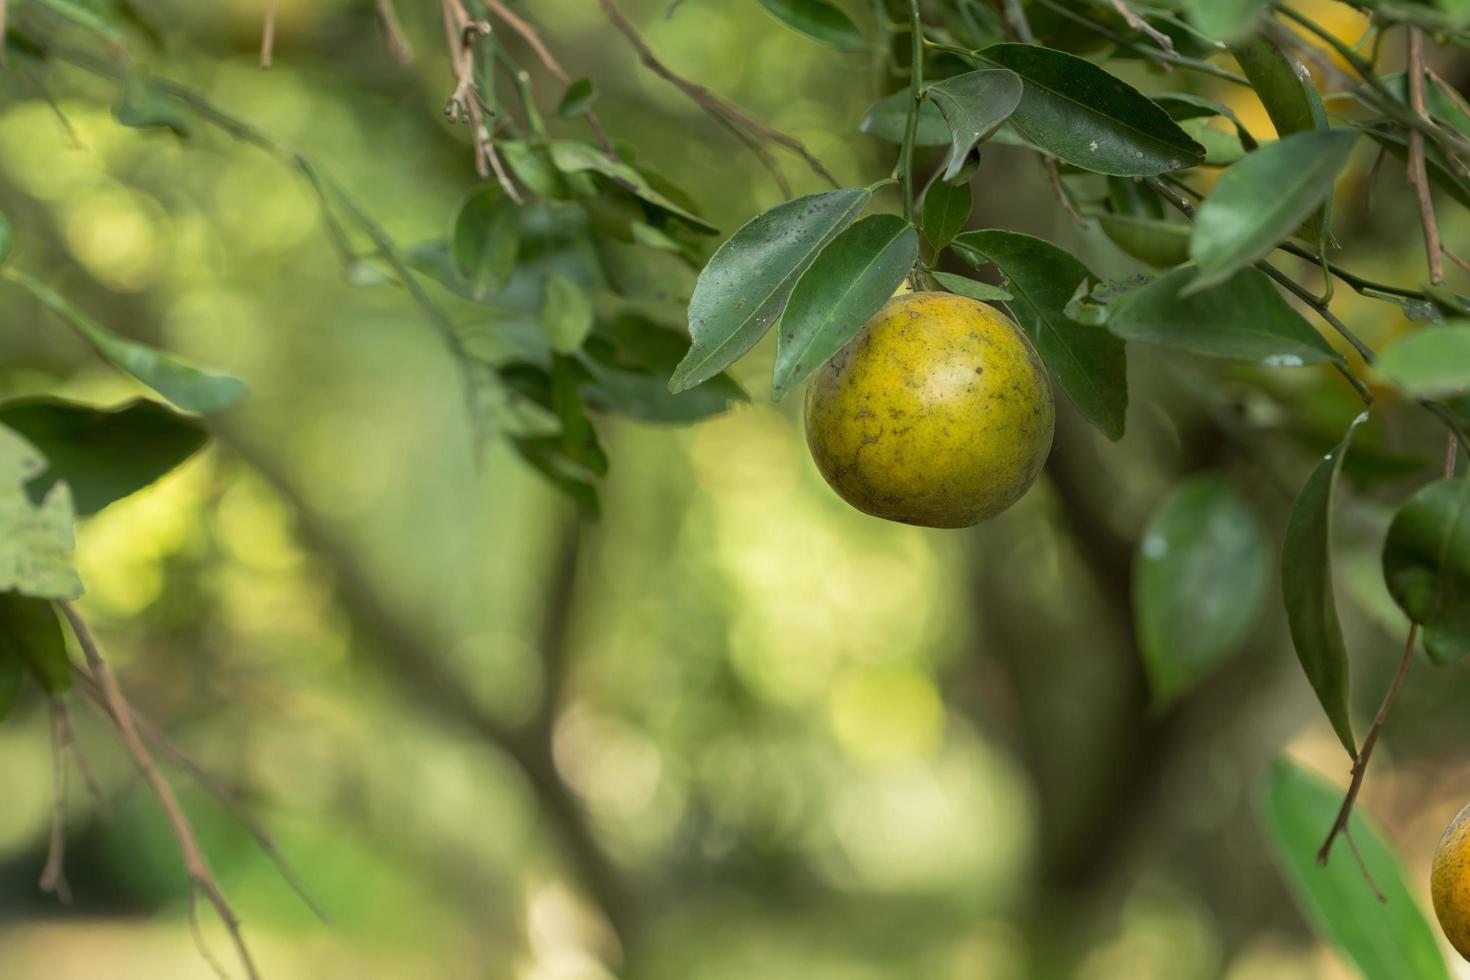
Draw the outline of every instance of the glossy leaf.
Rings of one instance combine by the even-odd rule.
[[[1438,398],[1470,393],[1470,321],[1461,320],[1419,329],[1397,340],[1383,352],[1375,365],[1376,370],[1390,379],[1406,393],[1416,398]]]
[[[937,105],[949,125],[951,137],[951,148],[943,180],[951,180],[959,173],[970,150],[1006,120],[1016,108],[1022,98],[1022,83],[1019,75],[1007,70],[990,69],[969,72],[940,81],[927,87],[927,97]]]
[[[912,101],[908,89],[903,89],[881,99],[870,107],[858,128],[862,132],[895,144],[901,144],[904,138],[908,111]],[[942,146],[951,143],[950,126],[936,104],[927,99],[920,103],[914,145],[921,146]]]
[[[60,622],[50,600],[30,597],[11,592],[0,593],[0,659],[4,659],[6,654],[21,661],[49,695],[63,695],[71,686],[70,663]]]
[[[1422,488],[1400,507],[1390,526],[1383,554],[1384,576],[1393,598],[1414,622],[1421,623],[1425,648],[1436,663],[1450,663],[1470,652],[1470,479],[1444,479]]]
[[[1105,235],[1126,254],[1155,267],[1170,267],[1187,261],[1190,236],[1189,226],[1156,219],[1109,213],[1100,213],[1095,216]]]
[[[1203,159],[1205,149],[1189,137],[1162,109],[1131,86],[1091,62],[1060,51],[1024,44],[1004,43],[985,48],[979,55],[984,61],[1015,71],[1025,81],[1022,97],[1010,119],[1027,139],[1068,163],[1093,172],[1123,176],[1150,176],[1191,166]]]
[[[48,466],[25,485],[32,504],[41,504],[60,480],[69,485],[77,516],[87,516],[149,485],[188,459],[206,443],[209,434],[197,420],[174,412],[159,403],[138,399],[112,410],[51,398],[36,398],[0,403],[0,424],[22,436],[44,456]]]
[[[1316,853],[1341,804],[1343,791],[1309,774],[1288,760],[1278,759],[1270,767],[1260,794],[1260,818],[1276,860],[1300,908],[1315,930],[1356,966],[1364,980],[1450,980],[1432,928],[1405,880],[1400,861],[1374,828],[1361,817],[1361,806],[1352,813],[1348,829],[1352,841],[1339,840],[1326,867],[1317,864]],[[1354,845],[1384,900],[1380,901],[1354,857]]]
[[[1013,300],[1013,295],[1002,288],[963,276],[936,271],[930,274],[940,285],[950,292],[979,301],[995,301],[1004,302]]]
[[[675,392],[690,388],[723,371],[751,348],[781,314],[798,280],[825,246],[855,219],[872,198],[869,189],[859,188],[813,194],[779,205],[753,218],[720,247],[698,277],[689,306],[690,351],[672,375],[668,386]]]
[[[596,85],[591,79],[583,77],[573,81],[566,90],[556,110],[556,114],[561,118],[572,119],[585,115],[591,111],[599,95]]]
[[[957,235],[965,229],[973,209],[972,191],[968,182],[951,184],[935,180],[925,193],[922,209],[922,224],[925,238],[936,251],[945,247]]]
[[[851,341],[873,315],[889,299],[918,259],[918,235],[910,223],[893,214],[876,214],[856,222],[833,239],[801,277],[793,291],[780,324],[773,380],[773,397],[779,400]]]
[[[99,325],[73,307],[46,285],[19,273],[10,272],[11,280],[24,288],[76,330],[105,359],[115,367],[153,389],[176,406],[187,411],[209,413],[223,410],[237,403],[248,391],[245,384],[233,376],[205,371],[185,364],[152,347],[117,336]]]
[[[1330,362],[1340,359],[1328,343],[1288,304],[1268,278],[1257,269],[1245,268],[1222,284],[1199,292],[1189,292],[1198,270],[1188,266],[1170,272],[1119,298],[1112,306],[1107,328],[1120,337],[1179,348],[1203,355],[1257,362],[1273,366],[1292,367]]]
[[[1168,707],[1195,688],[1243,643],[1261,612],[1267,584],[1269,557],[1265,534],[1255,514],[1224,475],[1208,472],[1180,482],[1148,521],[1134,558],[1132,594],[1140,645],[1156,710]]]
[[[482,299],[505,288],[514,270],[520,242],[520,226],[516,206],[495,183],[486,183],[471,191],[460,203],[453,220],[450,241],[450,251],[456,275],[467,286],[471,298]]]
[[[1330,196],[1336,176],[1345,167],[1357,138],[1351,131],[1320,131],[1302,132],[1265,145],[1224,171],[1212,192],[1198,208],[1190,248],[1191,257],[1200,265],[1200,276],[1188,287],[1195,291],[1224,282],[1239,270],[1261,259],[1286,238]]]
[[[1295,499],[1285,534],[1282,557],[1282,586],[1289,627],[1297,656],[1310,683],[1342,744],[1354,758],[1357,752],[1349,710],[1349,665],[1336,607],[1331,548],[1333,498],[1342,463],[1356,429],[1368,418],[1366,411],[1351,424],[1345,437],[1316,467]]]
[[[795,30],[844,52],[863,52],[869,49],[868,41],[849,17],[838,7],[827,0],[760,0],[762,6]]]
[[[82,595],[82,585],[72,561],[74,515],[69,488],[64,484],[56,486],[39,504],[31,502],[25,486],[47,468],[44,458],[21,437],[0,425],[0,592],[11,591],[42,598],[71,599]]]
[[[553,350],[560,353],[571,353],[579,348],[592,328],[594,317],[594,310],[588,297],[578,284],[560,273],[551,273],[544,282],[540,320]]]
[[[1008,304],[1056,380],[1085,417],[1115,441],[1123,436],[1127,403],[1126,358],[1123,341],[1100,327],[1078,324],[1066,316],[1065,308],[1080,285],[1095,278],[1079,260],[1049,242],[1014,232],[994,230],[964,233],[954,242],[962,254],[993,263],[1007,279],[1007,287],[1014,297]]]
[[[610,158],[602,149],[584,143],[563,140],[551,143],[549,149],[551,162],[561,173],[571,175],[590,171],[600,174],[630,193],[649,204],[680,219],[695,229],[707,233],[716,233],[717,229],[702,218],[655,188],[649,178],[630,164]]]

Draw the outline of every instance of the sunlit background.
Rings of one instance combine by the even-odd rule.
[[[88,615],[138,708],[232,788],[262,821],[329,922],[317,921],[229,812],[177,769],[170,771],[267,977],[591,980],[619,975],[620,950],[534,778],[559,778],[589,827],[638,942],[638,976],[674,980],[1022,980],[1326,980],[1353,976],[1306,929],[1257,830],[1255,787],[1267,761],[1284,749],[1341,783],[1348,767],[1293,659],[1275,595],[1246,649],[1202,691],[1161,719],[1150,714],[1129,627],[1128,554],[1149,514],[1180,474],[1211,465],[1232,471],[1278,542],[1291,492],[1356,409],[1331,373],[1249,370],[1133,348],[1128,438],[1110,445],[1066,409],[1048,476],[1001,520],[969,532],[935,532],[881,523],[850,510],[825,488],[806,454],[797,398],[771,405],[765,347],[737,368],[751,403],[690,429],[599,421],[613,462],[593,524],[496,442],[477,460],[450,358],[401,289],[348,284],[299,173],[203,127],[186,141],[115,125],[110,84],[61,68],[41,78],[8,71],[0,102],[0,207],[18,226],[17,261],[115,328],[247,378],[253,395],[219,425],[220,442],[153,488],[86,521],[77,541]],[[367,1],[282,0],[274,70],[254,67],[263,2],[145,2],[167,43],[145,58],[327,167],[401,244],[443,235],[455,202],[475,181],[469,144],[442,120],[450,81],[435,5],[400,2],[419,61],[401,68],[387,58]],[[0,729],[0,975],[9,980],[204,977],[176,842],[106,727],[77,700],[78,735],[113,804],[105,819],[73,778],[67,867],[76,903],[64,908],[38,890],[53,800],[45,706],[34,695]],[[856,130],[866,106],[891,89],[867,56],[837,54],[791,32],[752,2],[628,0],[625,7],[669,64],[801,138],[847,184],[886,176],[894,149]],[[546,0],[527,7],[573,73],[599,80],[603,124],[684,186],[727,233],[781,195],[751,154],[637,61],[588,0]],[[1470,672],[1417,667],[1409,678],[1364,797],[1422,897],[1437,835],[1470,794]],[[1434,456],[1440,435],[1389,406],[1338,520],[1343,610],[1362,717],[1377,705],[1406,625],[1384,589],[1376,560],[1393,502],[1408,486],[1384,459]],[[31,302],[0,293],[0,398],[46,392],[103,404],[138,395]],[[1374,151],[1364,145],[1337,190],[1345,264],[1396,283],[1423,279],[1411,194],[1393,157],[1368,189]],[[1138,270],[1093,228],[1080,230],[1060,208],[1034,155],[997,145],[975,179],[977,226],[1022,229],[1071,248],[1102,276]],[[559,699],[538,777],[412,678],[412,657],[431,657],[500,725],[531,728],[549,685]],[[1168,77],[1140,66],[1123,72],[1147,90],[1191,90],[1228,101],[1258,136],[1273,132],[1254,96],[1184,72]],[[1375,344],[1411,326],[1395,308],[1339,290],[1336,309]],[[1365,23],[1344,3],[1299,3],[1354,42]],[[493,345],[494,315],[435,293],[465,327]],[[227,937],[205,907],[203,943],[234,974]],[[1470,242],[1464,212],[1443,209],[1446,241]],[[538,98],[549,112],[562,90],[537,70]],[[1232,438],[1211,423],[1224,412],[1239,420]],[[820,186],[790,161],[798,189]],[[1464,85],[1466,60],[1440,68]]]

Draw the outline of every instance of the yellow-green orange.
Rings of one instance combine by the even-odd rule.
[[[1050,386],[1039,357],[1022,331],[1000,311],[981,302],[946,293],[923,292],[895,296],[869,321],[855,339],[812,377],[806,400],[807,441],[818,469],[841,498],[870,515],[910,524],[949,528],[968,526],[1004,511],[1025,493],[1043,466],[1053,438],[1054,406]]]
[[[1447,938],[1461,955],[1470,961],[1470,806],[1466,806],[1449,826],[1437,848],[1432,866],[1431,889],[1434,909]]]

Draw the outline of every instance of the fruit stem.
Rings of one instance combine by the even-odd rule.
[[[900,160],[900,174],[902,183],[903,217],[912,223],[914,213],[913,157],[920,104],[923,98],[923,39],[918,4],[918,0],[909,0],[911,47],[910,86],[910,99]]]

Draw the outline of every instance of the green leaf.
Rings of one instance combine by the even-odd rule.
[[[990,69],[969,72],[940,81],[927,87],[927,97],[936,104],[948,123],[951,135],[951,148],[943,180],[951,180],[959,173],[970,150],[1005,121],[1021,102],[1023,87],[1020,77],[1013,71]]]
[[[1316,130],[1297,134],[1266,144],[1223,172],[1211,193],[1198,208],[1189,254],[1200,265],[1200,275],[1189,289],[1198,290],[1224,282],[1239,270],[1263,258],[1330,197],[1337,174],[1346,166],[1357,137],[1350,131]]]
[[[1384,351],[1375,365],[1376,370],[1390,379],[1407,394],[1417,398],[1438,398],[1470,393],[1470,321],[1461,320],[1419,329],[1400,338]]]
[[[692,347],[669,381],[670,391],[681,391],[707,380],[727,368],[752,347],[781,314],[797,282],[822,249],[857,217],[871,200],[871,191],[863,187],[813,194],[777,206],[753,218],[719,248],[697,278],[688,313]]]
[[[209,372],[189,366],[152,347],[116,336],[74,308],[46,285],[14,270],[6,270],[5,277],[24,288],[81,334],[102,357],[119,369],[151,388],[180,409],[201,413],[221,411],[237,403],[249,391],[243,381],[229,375]]]
[[[689,343],[681,328],[678,333],[637,315],[627,313],[599,324],[580,355],[591,379],[589,397],[595,406],[640,420],[668,423],[689,423],[722,413],[734,403],[750,400],[742,388],[725,373],[685,391],[671,394],[665,380],[688,351]]]
[[[552,273],[545,280],[540,318],[544,330],[554,351],[564,354],[572,353],[580,347],[592,328],[594,317],[594,310],[588,297],[578,284],[560,273]]]
[[[1008,305],[1034,343],[1048,368],[1083,415],[1114,441],[1123,436],[1127,403],[1126,356],[1123,341],[1101,328],[1074,323],[1063,311],[1082,282],[1096,279],[1080,261],[1049,242],[1019,233],[993,230],[964,233],[955,242],[961,253],[994,263],[1007,280],[1014,298]]]
[[[0,403],[0,424],[21,435],[44,456],[49,466],[25,484],[31,503],[40,505],[61,480],[70,487],[77,516],[86,516],[155,482],[197,452],[206,442],[209,434],[199,422],[152,401],[138,400],[107,410],[53,398],[33,398]]]
[[[1448,163],[1439,147],[1432,142],[1426,140],[1425,149],[1426,172],[1433,184],[1446,192],[1465,208],[1470,209],[1470,182],[1465,179]],[[1367,135],[1400,161],[1407,160],[1409,141],[1406,135],[1388,126],[1359,127]]]
[[[14,227],[6,214],[0,213],[0,264],[8,259],[14,249]]]
[[[1105,235],[1126,254],[1155,267],[1166,267],[1178,265],[1188,260],[1190,230],[1189,226],[1156,219],[1109,213],[1094,214]]]
[[[918,235],[911,224],[894,214],[875,214],[855,223],[834,238],[801,277],[792,292],[778,332],[778,344],[773,376],[773,398],[779,400],[852,340],[861,329],[892,295],[918,259]]]
[[[1412,620],[1423,627],[1424,645],[1433,660],[1442,664],[1456,661],[1470,651],[1470,479],[1443,479],[1421,489],[1400,507],[1390,526],[1383,554],[1384,576],[1391,594]]]
[[[599,95],[596,85],[591,79],[583,77],[573,81],[568,87],[556,111],[557,116],[566,119],[574,119],[590,113]]]
[[[26,485],[46,469],[45,459],[22,438],[4,426],[0,426],[0,591],[15,591],[42,598],[71,599],[82,595],[82,584],[72,562],[74,515],[69,488],[64,484],[54,487],[40,504],[33,504],[26,493]]]
[[[604,476],[608,470],[608,459],[601,446],[581,399],[579,388],[584,376],[584,370],[577,361],[563,354],[557,354],[552,357],[550,376],[550,390],[551,406],[561,423],[561,441],[563,454],[597,476]]]
[[[1180,125],[1193,138],[1205,147],[1204,165],[1216,167],[1225,167],[1237,162],[1244,157],[1247,151],[1237,136],[1210,124],[1209,120],[1201,119],[1183,120]]]
[[[130,77],[126,82],[112,110],[113,119],[123,126],[140,129],[162,128],[169,130],[180,138],[187,138],[191,133],[194,120],[189,111],[177,100],[160,91],[145,79]]]
[[[450,232],[450,250],[456,276],[468,286],[472,298],[482,299],[505,288],[511,279],[520,246],[520,230],[518,210],[497,184],[486,182],[464,197],[456,210]]]
[[[1334,824],[1343,793],[1283,758],[1273,763],[1260,795],[1260,817],[1277,862],[1306,918],[1317,932],[1356,966],[1365,980],[1450,980],[1434,934],[1404,878],[1400,862],[1376,831],[1354,811],[1348,829],[1351,840],[1385,900],[1379,901],[1345,840],[1339,842],[1325,868],[1317,863],[1316,854],[1327,831]]]
[[[568,175],[590,171],[600,174],[628,192],[659,209],[682,220],[697,230],[711,234],[717,233],[717,229],[699,216],[678,204],[655,188],[647,177],[630,164],[610,158],[603,150],[585,143],[561,140],[549,144],[550,159],[558,171]]]
[[[583,517],[595,520],[601,512],[596,486],[586,477],[585,469],[563,456],[561,439],[557,437],[516,438],[511,443],[523,459],[560,491],[572,500]]]
[[[895,144],[902,144],[905,133],[908,110],[912,100],[907,88],[880,99],[869,108],[858,128],[861,132]],[[915,146],[947,146],[951,141],[950,127],[936,104],[926,99],[920,103],[915,138]]]
[[[1024,44],[1001,43],[980,51],[981,59],[1016,72],[1025,81],[1022,98],[1010,119],[1026,138],[1066,162],[1093,172],[1123,176],[1150,176],[1191,166],[1203,159],[1205,149],[1189,137],[1164,110],[1129,85],[1091,62],[1056,50]]]
[[[1267,0],[1187,0],[1185,5],[1194,26],[1207,36],[1222,41],[1233,41],[1250,33],[1267,4]]]
[[[1349,709],[1349,665],[1335,603],[1331,549],[1333,496],[1343,460],[1356,429],[1369,418],[1366,411],[1353,421],[1343,439],[1316,467],[1295,499],[1285,535],[1282,557],[1283,595],[1293,644],[1304,671],[1338,737],[1351,756],[1357,756]]]
[[[1231,122],[1235,127],[1241,144],[1247,150],[1253,150],[1258,146],[1257,142],[1236,113],[1226,105],[1218,101],[1189,93],[1163,93],[1152,97],[1155,102],[1162,107],[1177,121],[1215,116],[1220,116]]]
[[[937,282],[950,292],[979,301],[991,301],[1008,302],[1014,299],[1012,294],[999,287],[963,276],[936,271],[930,274]]]
[[[869,43],[851,19],[840,9],[826,0],[760,0],[762,6],[795,30],[844,52],[863,52],[869,50]]]
[[[16,704],[26,672],[25,664],[16,656],[6,651],[0,643],[0,722],[7,717]]]
[[[1133,600],[1141,650],[1156,709],[1165,709],[1190,692],[1245,641],[1260,613],[1266,591],[1269,561],[1265,534],[1253,510],[1242,500],[1230,480],[1218,472],[1192,476],[1179,484],[1153,514],[1140,540],[1133,567]]]
[[[973,206],[972,190],[968,182],[952,184],[936,180],[925,193],[922,209],[922,224],[925,238],[936,251],[943,249],[958,234],[964,230],[970,218]]]
[[[49,695],[63,695],[71,686],[70,663],[60,623],[50,600],[25,596],[12,592],[0,593],[0,660],[6,654],[23,662]]]
[[[1174,270],[1115,300],[1106,326],[1119,337],[1179,348],[1199,354],[1290,367],[1331,362],[1341,359],[1327,342],[1284,299],[1263,272],[1246,267],[1221,285],[1196,292],[1190,291],[1198,270],[1187,267]]]

